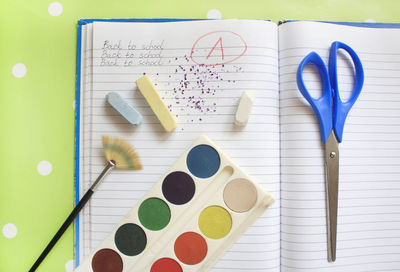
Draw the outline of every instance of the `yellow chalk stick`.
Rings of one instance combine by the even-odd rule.
[[[145,75],[137,79],[136,83],[140,91],[163,126],[166,131],[171,132],[177,127],[177,123],[175,119],[161,98],[152,82],[151,82],[150,78]]]

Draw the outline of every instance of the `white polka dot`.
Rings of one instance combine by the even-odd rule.
[[[73,272],[74,266],[74,260],[70,260],[66,262],[65,267],[65,271],[68,272]]]
[[[367,19],[363,22],[373,23],[377,22],[373,19]]]
[[[41,161],[37,166],[37,170],[39,174],[44,176],[49,175],[52,171],[52,164],[50,162],[46,161]]]
[[[3,235],[7,238],[14,238],[17,234],[17,228],[14,224],[10,223],[7,224],[2,227],[2,231]]]
[[[61,14],[63,10],[63,6],[58,2],[54,2],[50,4],[48,8],[48,11],[51,16],[57,16],[61,15]]]
[[[25,65],[21,63],[18,63],[14,65],[12,69],[12,74],[17,78],[19,78],[24,77],[27,71],[27,69]]]
[[[76,101],[74,100],[72,104],[74,111],[76,107]]]
[[[207,18],[210,19],[221,19],[222,17],[221,12],[219,10],[215,9],[212,9],[208,11],[207,14]]]

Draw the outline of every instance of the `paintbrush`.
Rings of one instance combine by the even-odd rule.
[[[130,144],[120,139],[103,136],[102,140],[104,152],[107,163],[105,167],[99,176],[82,198],[67,218],[39,257],[28,272],[32,272],[35,271],[66,230],[88,201],[94,192],[95,188],[108,172],[114,168],[121,168],[138,170],[143,169],[137,154]]]

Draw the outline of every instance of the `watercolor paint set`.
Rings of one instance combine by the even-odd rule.
[[[273,203],[274,199],[255,182],[211,141],[205,136],[200,136],[180,157],[172,166],[118,224],[108,236],[81,265],[77,268],[76,272],[101,272],[144,271],[157,272],[208,271],[257,218]]]

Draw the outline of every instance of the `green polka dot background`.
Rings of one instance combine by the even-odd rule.
[[[398,22],[398,14],[392,11],[400,10],[400,3],[391,1],[346,1],[342,0],[316,2],[287,0],[283,1],[272,1],[256,0],[251,4],[226,0],[216,1],[186,1],[182,0],[141,2],[124,0],[113,3],[109,1],[41,1],[3,1],[0,11],[1,58],[0,71],[1,77],[0,110],[2,149],[0,179],[1,188],[0,193],[1,204],[0,221],[0,271],[27,271],[48,241],[74,206],[74,156],[76,53],[77,21],[81,18],[194,18],[224,19],[234,18],[271,19],[277,21],[288,18],[313,20]],[[41,266],[38,272],[55,271],[63,271],[72,272],[74,267],[73,240],[73,229],[71,226]]]

